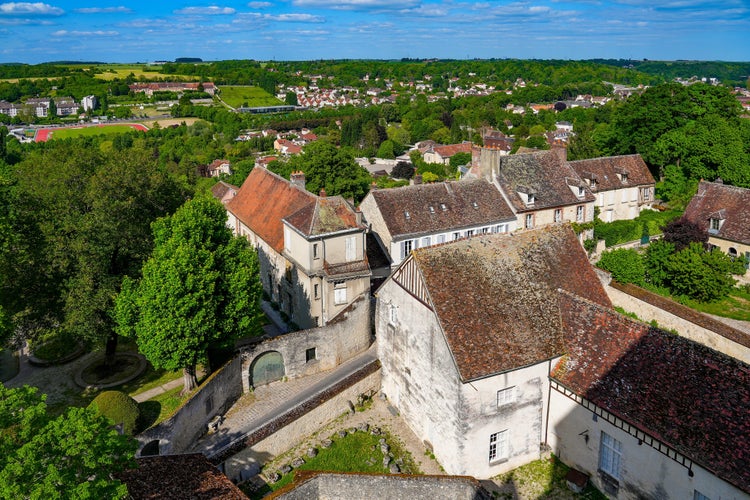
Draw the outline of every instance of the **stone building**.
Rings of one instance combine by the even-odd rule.
[[[236,234],[246,236],[259,253],[261,283],[269,299],[301,329],[325,325],[363,294],[369,294],[370,271],[366,255],[366,229],[358,212],[340,196],[315,195],[305,190],[305,175],[301,172],[294,173],[289,181],[263,168],[254,168],[235,196],[225,204],[228,214],[228,224]]]

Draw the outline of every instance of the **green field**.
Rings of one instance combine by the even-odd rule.
[[[114,135],[132,131],[134,128],[129,125],[107,125],[105,126],[94,126],[82,128],[65,128],[57,129],[51,132],[48,140],[59,139],[64,139],[84,136],[109,135]]]
[[[224,102],[230,106],[236,108],[246,105],[249,107],[272,106],[285,104],[284,103],[259,87],[249,86],[221,86],[219,95]]]
[[[132,73],[136,79],[142,77],[148,80],[153,79],[197,80],[200,78],[195,75],[174,75],[161,73],[161,66],[148,66],[143,64],[139,65],[124,65],[113,64],[109,65],[99,65],[94,68],[97,70],[95,77],[105,80],[112,80],[116,78],[124,79]]]

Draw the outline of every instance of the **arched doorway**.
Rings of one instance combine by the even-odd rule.
[[[283,378],[285,374],[284,364],[282,355],[276,351],[270,351],[262,354],[255,359],[252,364],[250,370],[250,385],[254,387],[267,384],[279,380]]]
[[[141,450],[141,456],[145,457],[146,456],[155,456],[160,454],[160,448],[158,439],[151,441],[144,446]]]

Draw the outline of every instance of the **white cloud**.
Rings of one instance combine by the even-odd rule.
[[[255,1],[248,3],[248,7],[255,9],[261,9],[265,8],[270,7],[273,5],[271,2],[261,1]]]
[[[97,7],[81,8],[75,9],[75,12],[83,14],[111,13],[129,13],[133,12],[130,8],[123,6],[117,6],[115,7]]]
[[[175,14],[184,15],[231,15],[236,13],[235,9],[228,7],[209,6],[207,7],[187,7],[180,9],[174,11]]]
[[[50,25],[55,24],[49,20],[39,19],[10,17],[2,18],[0,16],[0,25],[16,26],[29,25]]]
[[[4,3],[0,4],[0,15],[38,15],[59,16],[65,13],[63,10],[45,3],[37,2],[36,3],[22,2],[12,3]]]
[[[416,7],[420,5],[420,0],[292,0],[294,6],[326,8],[342,10],[391,10],[395,9],[402,10]]]
[[[102,36],[106,37],[119,35],[118,31],[78,31],[59,30],[52,33],[51,36],[62,37],[67,37],[72,36],[76,37],[85,36]]]
[[[249,13],[242,13],[232,22],[236,24],[252,21],[265,21],[288,22],[319,23],[325,22],[325,18],[317,15],[303,13],[297,14],[290,13],[273,15],[271,14]]]

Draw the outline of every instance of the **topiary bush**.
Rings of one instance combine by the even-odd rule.
[[[90,406],[95,407],[100,414],[108,418],[115,424],[122,424],[123,432],[128,435],[132,435],[136,433],[140,414],[138,403],[131,397],[124,392],[111,390],[113,391],[103,391],[91,402]]]

